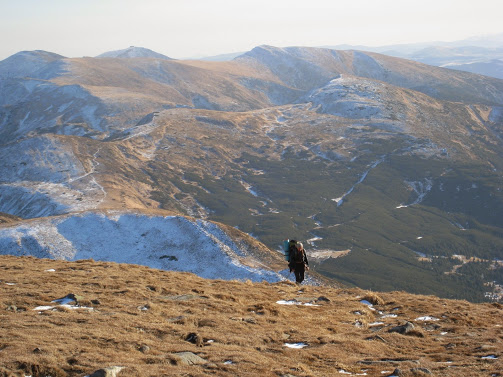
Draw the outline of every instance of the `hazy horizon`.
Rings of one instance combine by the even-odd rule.
[[[124,49],[132,45],[148,48],[173,58],[182,59],[247,51],[259,45],[290,46],[331,46],[344,44],[374,46],[442,41],[447,42],[462,40],[474,36],[503,33],[500,16],[503,11],[503,4],[492,0],[479,0],[476,7],[471,0],[438,0],[408,1],[406,8],[400,0],[356,0],[350,3],[326,0],[313,0],[307,3],[299,0],[242,0],[229,3],[224,0],[147,0],[140,2],[129,0],[89,0],[84,2],[21,0],[16,1],[0,0],[0,32],[5,36],[0,48],[0,61],[22,50],[44,50],[70,57],[95,56],[108,51]]]

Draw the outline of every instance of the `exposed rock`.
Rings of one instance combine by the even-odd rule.
[[[151,309],[151,308],[150,304],[144,304],[146,305],[141,305],[137,307],[139,309],[137,310],[143,311],[147,311]]]
[[[398,368],[397,368],[393,371],[394,372],[386,377],[400,377],[404,376],[404,373]]]
[[[140,346],[138,350],[143,353],[147,353],[150,352],[151,347],[150,349],[150,347],[146,345],[141,345],[143,346]]]
[[[204,346],[203,345],[203,339],[199,334],[195,333],[189,333],[185,338],[185,340],[194,344],[200,347]]]
[[[315,297],[306,297],[300,296],[295,298],[291,301],[295,301],[301,303],[311,303],[317,300],[317,298]]]
[[[215,321],[214,320],[206,319],[202,319],[198,321],[197,324],[198,327],[216,327],[217,325]]]
[[[112,367],[107,367],[96,371],[90,375],[88,376],[91,377],[116,377],[124,368],[125,367],[117,366],[110,366]]]
[[[316,299],[316,303],[323,302],[328,302],[332,301],[328,298],[324,296],[321,296]]]
[[[419,368],[412,368],[411,371],[415,376],[420,376],[426,374],[432,374],[432,373],[429,369],[421,367]]]
[[[169,261],[178,261],[178,258],[176,256],[172,256],[164,255],[158,258],[161,259],[167,259]]]
[[[174,358],[173,360],[175,364],[194,365],[200,365],[205,364],[208,362],[206,360],[195,354],[191,352],[178,352],[178,353],[171,354],[175,357]]]
[[[490,351],[495,349],[497,348],[493,345],[484,344],[476,348],[476,350],[486,351]]]
[[[184,324],[185,322],[186,317],[182,315],[180,316],[169,318],[167,320],[168,322],[178,324]]]
[[[424,329],[428,331],[433,331],[437,330],[441,328],[441,326],[437,324],[429,324],[425,326],[424,325]]]
[[[390,329],[389,332],[396,332],[404,335],[407,334],[408,334],[415,329],[415,327],[412,323],[407,321],[404,325],[402,325],[396,326]]]
[[[380,341],[384,343],[388,343],[387,342],[385,339],[378,335],[374,335],[376,336],[372,336],[365,339],[368,340],[376,340]]]

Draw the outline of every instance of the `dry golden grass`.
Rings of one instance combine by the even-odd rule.
[[[478,304],[396,292],[377,294],[361,290],[306,286],[299,287],[289,281],[275,284],[211,280],[205,280],[191,274],[155,270],[140,266],[88,261],[68,262],[24,257],[0,256],[0,376],[85,376],[103,367],[116,366],[125,367],[117,376],[260,376],[339,376],[341,370],[354,374],[365,373],[369,376],[389,375],[397,367],[404,376],[502,376],[503,307],[496,304]],[[94,308],[67,309],[50,302],[71,293],[76,294],[81,306]],[[185,365],[179,352],[191,352],[206,360],[201,365]],[[388,330],[407,321],[414,323],[414,330],[405,335]],[[296,305],[279,305],[278,300],[295,300],[299,303],[311,303],[318,306]],[[304,349],[289,349],[285,343],[307,343]],[[438,321],[421,321],[416,319],[425,315],[435,317]],[[33,310],[42,305],[56,306],[53,310]],[[372,308],[361,302],[365,299],[376,303]],[[493,354],[499,359],[482,359]]]
[[[0,212],[0,224],[11,223],[22,220],[20,219],[22,218],[5,213]]]

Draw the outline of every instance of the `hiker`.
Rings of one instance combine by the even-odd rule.
[[[301,242],[291,243],[289,250],[289,264],[290,272],[294,271],[297,284],[301,284],[304,279],[305,270],[310,268],[309,267],[307,258],[306,253]]]

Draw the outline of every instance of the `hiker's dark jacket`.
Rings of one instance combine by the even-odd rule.
[[[308,266],[309,264],[308,262],[306,253],[304,249],[302,249],[302,256],[300,260],[298,257],[298,253],[301,253],[297,249],[295,245],[292,245],[289,250],[290,260],[289,265],[290,271],[292,271],[299,268],[304,268],[304,266]]]
[[[303,283],[306,266],[308,266],[308,262],[305,250],[303,249],[299,250],[294,246],[289,249],[290,255],[290,261],[289,266],[290,272],[294,271],[297,284]]]

